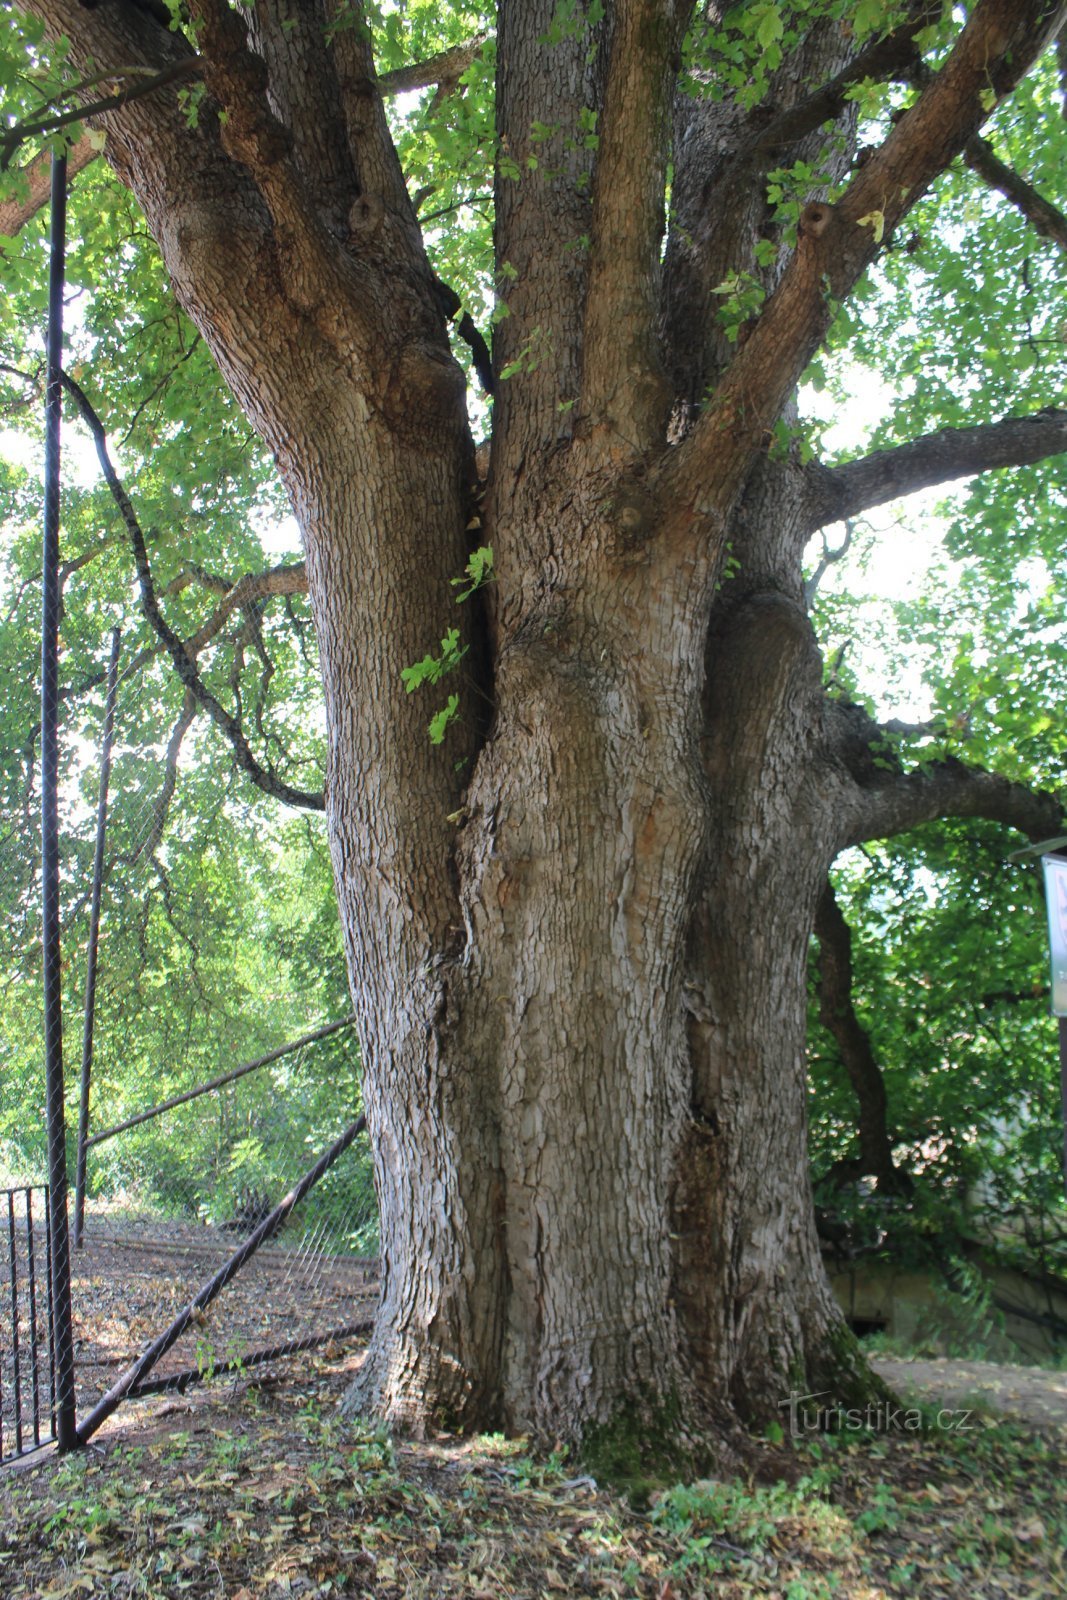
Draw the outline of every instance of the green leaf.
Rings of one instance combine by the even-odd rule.
[[[458,694],[452,694],[444,707],[435,714],[428,725],[430,741],[435,745],[440,745],[443,741],[448,727],[452,721],[458,717],[459,699]]]

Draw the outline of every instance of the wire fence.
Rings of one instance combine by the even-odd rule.
[[[83,1223],[71,1260],[76,1415],[91,1432],[121,1400],[335,1345],[368,1332],[377,1294],[377,1211],[362,1119],[350,1120],[358,1095],[358,1056],[346,1018],[97,1132],[86,1153],[87,1194]],[[0,1349],[0,1460],[16,1456],[54,1436],[56,1379],[47,1247],[50,1225],[46,1189],[27,1187],[0,1193],[6,1255]]]
[[[0,999],[0,1184],[44,1186],[50,1177],[43,1042],[49,1030],[64,1049],[65,1173],[71,1188],[74,1383],[78,1413],[83,1415],[225,1265],[361,1111],[359,1048],[352,1025],[321,819],[285,816],[249,794],[177,715],[165,745],[146,745],[144,663],[129,662],[113,679],[114,730],[104,844],[99,831],[101,748],[110,636],[98,640],[99,688],[61,724],[57,805],[61,960],[57,993],[46,1003],[41,986],[40,854],[35,783],[6,792],[0,823]],[[360,1133],[210,1305],[191,1319],[146,1381],[158,1387],[309,1349],[367,1327],[376,1295],[377,1214],[367,1141]],[[25,1314],[0,1314],[0,1378],[8,1405],[0,1456],[16,1453],[14,1341],[21,1335],[21,1373],[28,1373]],[[42,1188],[33,1205],[41,1245],[46,1224]],[[22,1443],[44,1426],[22,1417]],[[37,1288],[53,1290],[45,1269]]]
[[[47,1420],[64,1449],[75,1443],[74,1406],[124,1384],[157,1383],[251,1360],[257,1351],[300,1349],[365,1322],[372,1295],[377,1213],[361,1119],[360,1076],[320,796],[324,735],[314,630],[299,584],[252,595],[217,560],[264,565],[258,522],[279,542],[279,493],[264,471],[255,507],[234,508],[227,470],[188,503],[157,469],[154,451],[140,461],[131,501],[106,459],[104,422],[60,362],[63,349],[65,164],[53,163],[43,474],[4,467],[3,539],[0,543],[0,1060],[0,1185],[32,1193],[9,1230],[9,1315],[0,1314],[0,1377],[15,1404],[0,1451],[41,1432],[40,1376],[26,1352],[39,1337],[35,1314],[21,1308],[33,1243],[48,1234],[47,1305],[54,1311]],[[227,705],[256,746],[259,777],[303,810],[287,810],[250,787],[204,706]],[[90,427],[106,481],[85,482],[60,436],[63,392]],[[200,694],[194,695],[145,609],[152,586],[186,664],[195,662]],[[5,402],[22,416],[34,395],[16,386]],[[74,1185],[73,1251],[67,1251],[68,1184]],[[249,450],[242,429],[231,461],[245,469]]]
[[[264,1223],[350,1123],[359,1101],[351,1028],[343,1023],[317,1032],[152,1108],[97,1134],[88,1151],[85,1220],[73,1265],[80,1408],[106,1385],[109,1370],[129,1364]],[[154,1373],[155,1382],[249,1364],[267,1353],[312,1348],[365,1326],[372,1312],[376,1281],[377,1215],[365,1138],[354,1139],[228,1285],[216,1306],[194,1317]]]

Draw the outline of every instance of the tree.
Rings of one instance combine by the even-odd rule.
[[[803,550],[818,530],[925,486],[1043,460],[1067,449],[1067,413],[1048,405],[1063,369],[1061,344],[1035,354],[1018,414],[992,422],[981,412],[838,465],[812,455],[797,424],[796,386],[827,340],[864,348],[864,275],[907,270],[907,224],[961,159],[985,175],[1049,239],[1032,279],[1062,244],[1061,214],[978,136],[1039,74],[1048,140],[1054,141],[1048,51],[1067,9],[1041,0],[980,0],[966,20],[939,4],[757,3],[721,12],[675,0],[501,0],[494,25],[467,7],[400,9],[197,0],[174,14],[157,0],[31,0],[76,102],[117,86],[91,124],[107,130],[106,158],[138,200],[181,304],[276,463],[303,536],[327,718],[325,810],[359,1034],[382,1220],[383,1285],[376,1333],[352,1399],[396,1420],[532,1428],[556,1438],[690,1437],[771,1416],[796,1386],[855,1401],[875,1389],[834,1305],[820,1260],[806,1171],[805,1034],[807,949],[830,866],[843,849],[942,817],[983,817],[1040,838],[1060,825],[1058,801],[956,753],[870,715],[825,672],[804,589]],[[477,268],[479,192],[488,148],[494,152],[492,448],[478,456],[447,321],[463,304],[430,264],[445,216],[455,215],[460,267]],[[150,548],[125,509],[145,610],[192,697],[218,725],[251,779],[292,805],[317,798],[252,749],[236,696],[210,687],[164,614]],[[431,158],[390,130],[381,90],[417,84],[454,109]],[[459,686],[428,739],[426,696],[408,687],[460,664]],[[449,51],[390,84],[373,59],[419,43]],[[495,138],[478,92],[495,62]],[[490,376],[468,315],[475,370]],[[477,590],[457,612],[454,583]]]

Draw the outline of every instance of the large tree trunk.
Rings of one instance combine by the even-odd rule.
[[[109,156],[140,198],[182,300],[277,459],[301,525],[322,662],[329,737],[326,806],[355,1006],[382,1221],[382,1300],[371,1350],[351,1400],[411,1425],[505,1426],[617,1448],[774,1416],[793,1388],[855,1400],[874,1388],[836,1311],[819,1258],[807,1177],[804,1062],[805,957],[826,870],[842,846],[947,810],[1008,814],[1011,788],[942,768],[909,777],[871,762],[878,730],[828,701],[802,594],[802,546],[847,492],[843,478],[768,459],[768,444],[831,314],[896,223],[1022,72],[1057,19],[1040,4],[982,0],[947,64],[832,208],[809,204],[797,239],[757,262],[766,170],[807,153],[828,117],[840,117],[839,174],[849,162],[850,109],[837,91],[808,112],[806,96],[853,48],[836,24],[812,30],[756,108],[712,99],[674,107],[674,231],[661,269],[662,218],[679,52],[692,7],[676,0],[620,0],[549,47],[554,0],[504,0],[499,31],[497,258],[510,269],[495,362],[514,371],[497,396],[483,534],[497,554],[491,628],[452,606],[450,581],[464,568],[473,457],[458,370],[376,88],[367,38],[355,27],[324,35],[315,4],[257,5],[249,27],[217,0],[196,0],[208,96],[193,127],[171,98],[141,99],[110,118]],[[34,9],[72,38],[74,59],[169,64],[190,50],[145,7],[34,0]],[[476,647],[460,725],[439,750],[426,739],[427,706],[400,679],[459,620]],[[724,338],[710,291],[726,270],[757,272],[769,297],[743,345]]]

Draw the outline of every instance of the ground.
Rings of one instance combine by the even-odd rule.
[[[883,1357],[874,1361],[875,1367],[897,1393],[916,1394],[933,1404],[952,1406],[971,1404],[1011,1418],[1028,1420],[1039,1427],[1061,1430],[1067,1437],[1067,1372],[1058,1373],[1039,1368],[980,1361],[933,1359],[906,1359]]]
[[[151,1236],[140,1236],[131,1228],[128,1238],[90,1236],[88,1248],[72,1253],[72,1287],[78,1403],[80,1416],[169,1324],[240,1244],[240,1236],[204,1228],[182,1230],[172,1225],[163,1237],[156,1223]],[[290,1340],[325,1337],[330,1331],[371,1323],[377,1296],[377,1263],[300,1248],[299,1235],[293,1248],[263,1247],[232,1280],[206,1315],[190,1328],[150,1374],[153,1380],[223,1362]]]
[[[444,1438],[396,1444],[339,1418],[335,1404],[360,1356],[351,1351],[142,1403],[115,1417],[87,1453],[0,1474],[0,1591],[7,1600],[59,1600],[63,1597],[187,1596],[192,1600],[261,1600],[375,1595],[380,1600],[498,1600],[571,1595],[732,1600],[877,1600],[884,1596],[1035,1597],[1067,1593],[1067,1380],[1059,1374],[978,1364],[887,1362],[882,1368],[893,1382],[926,1391],[928,1431],[770,1439],[754,1446],[749,1480],[668,1490],[638,1511],[564,1459],[535,1460],[521,1442]],[[974,1392],[1000,1371],[998,1395],[1022,1420],[997,1415]],[[929,1427],[946,1405],[965,1423]]]

